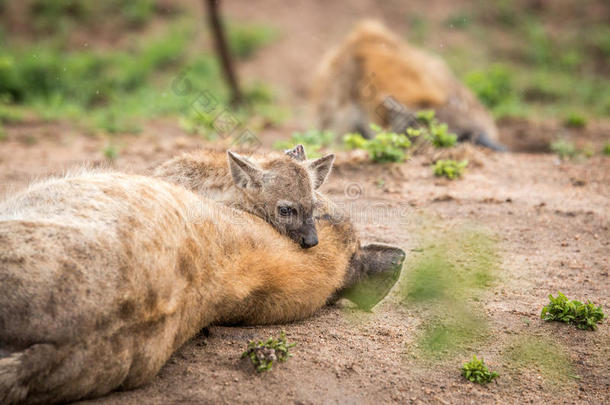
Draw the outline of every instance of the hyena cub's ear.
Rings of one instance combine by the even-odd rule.
[[[263,171],[255,166],[255,165],[246,158],[239,155],[228,150],[227,153],[229,166],[234,183],[238,188],[259,189],[262,185]]]
[[[312,176],[314,189],[317,189],[323,184],[330,172],[335,158],[335,154],[330,154],[321,158],[311,161],[308,165],[308,169]]]
[[[298,161],[303,161],[307,160],[306,154],[303,145],[300,144],[291,149],[284,150],[285,154]]]

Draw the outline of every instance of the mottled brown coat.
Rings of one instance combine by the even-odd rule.
[[[434,109],[440,120],[447,123],[452,131],[458,134],[460,140],[468,140],[498,150],[504,150],[503,146],[497,143],[498,131],[493,118],[472,93],[458,81],[446,64],[438,57],[411,45],[396,36],[380,23],[375,21],[364,21],[357,26],[342,43],[328,53],[319,66],[312,89],[312,102],[314,106],[319,128],[333,130],[340,134],[357,131],[370,136],[369,122],[391,127],[401,133],[411,122],[414,112],[421,109]]]
[[[52,403],[99,396],[118,388],[129,389],[148,382],[177,348],[204,327],[213,323],[235,323],[256,324],[285,322],[307,317],[327,302],[328,298],[343,286],[347,269],[357,249],[357,241],[346,238],[341,226],[318,221],[318,233],[325,242],[311,249],[302,249],[258,217],[211,202],[183,188],[158,179],[115,173],[84,173],[34,185],[0,205],[0,403]]]
[[[184,154],[166,162],[156,169],[154,175],[181,186],[228,206],[243,210],[263,218],[282,234],[288,236],[303,247],[308,248],[316,245],[318,241],[313,218],[314,209],[318,203],[316,190],[321,186],[331,171],[334,155],[330,155],[311,161],[300,161],[283,154],[274,154],[245,157],[229,151],[227,154],[210,150],[201,150],[191,154]]]

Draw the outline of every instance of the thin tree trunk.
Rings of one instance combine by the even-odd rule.
[[[231,55],[227,43],[221,20],[219,14],[220,0],[203,0],[207,3],[208,17],[214,40],[217,53],[220,60],[224,75],[231,92],[230,104],[235,107],[239,105],[243,102],[243,98],[233,66]]]

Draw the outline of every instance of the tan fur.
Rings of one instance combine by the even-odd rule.
[[[365,284],[377,278],[375,292],[367,291],[367,298],[350,294],[348,298],[365,310],[369,310],[384,297],[395,282],[395,277],[400,271],[405,252],[396,247],[377,244],[361,246],[357,232],[347,214],[336,206],[324,195],[315,191],[315,210],[313,217],[319,220],[329,221],[334,227],[333,239],[326,240],[323,233],[320,237],[320,244],[335,244],[338,240],[348,241],[357,248],[347,269],[342,287],[328,302],[333,302],[354,288],[355,284]],[[155,170],[155,175],[165,180],[178,184],[207,198],[211,198],[225,205],[241,209],[247,208],[240,191],[233,180],[228,166],[223,161],[224,153],[217,151],[204,150],[191,154],[184,154],[168,161]],[[274,153],[251,155],[247,159],[268,170],[276,165],[308,163],[303,145],[297,145],[294,149],[286,151],[282,156]],[[292,193],[292,188],[289,184],[287,187],[273,190],[277,198],[295,198],[281,194]],[[259,210],[245,209],[264,218]],[[273,204],[273,197],[269,204]],[[338,250],[343,246],[336,246]]]
[[[342,286],[349,263],[357,248],[356,240],[347,239],[340,226],[318,221],[318,232],[325,243],[306,250],[300,248],[258,217],[211,202],[183,188],[158,179],[114,173],[86,173],[37,184],[0,205],[0,403],[52,403],[99,396],[118,388],[128,389],[144,384],[155,375],[174,350],[205,326],[214,323],[239,323],[252,324],[284,322],[307,317],[324,305],[329,297]]]
[[[306,235],[310,235],[314,240],[313,247],[318,242],[313,225],[313,212],[317,202],[315,189],[321,185],[330,171],[335,156],[331,155],[314,161],[301,162],[284,155],[272,154],[255,158],[229,154],[228,159],[226,154],[208,150],[202,150],[192,154],[184,154],[168,161],[155,170],[154,175],[181,186],[226,205],[257,215],[273,225],[280,233],[288,236],[296,242],[301,243]],[[253,170],[252,176],[244,175],[235,165],[235,158],[245,163]],[[281,216],[278,211],[281,206],[289,206],[295,212],[287,217]],[[321,170],[315,163],[320,163],[324,166]]]
[[[338,47],[330,51],[319,66],[312,90],[312,97],[320,129],[332,129],[339,134],[355,131],[367,132],[370,121],[382,126],[391,126],[391,119],[386,100],[391,97],[411,111],[433,108],[440,120],[447,123],[461,138],[476,141],[482,133],[492,140],[497,140],[497,128],[492,117],[471,92],[459,82],[440,58],[415,47],[400,39],[379,22],[365,21],[358,25]]]
[[[279,232],[290,237],[297,243],[313,223],[314,208],[326,203],[324,198],[314,190],[322,184],[329,172],[334,155],[313,161],[298,161],[284,154],[271,153],[266,155],[240,157],[262,172],[262,185],[256,188],[238,186],[232,173],[225,153],[211,150],[201,150],[194,153],[186,153],[164,163],[153,172],[155,176],[184,187],[204,197],[209,198],[228,206],[249,212],[266,220]],[[278,206],[289,204],[297,211],[296,215],[284,218],[278,214]],[[312,169],[318,161],[330,166],[321,179],[316,180],[316,172]]]

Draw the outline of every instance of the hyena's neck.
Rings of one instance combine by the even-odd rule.
[[[234,206],[239,209],[251,212],[252,210],[247,208],[253,205],[235,185],[229,170],[225,154],[212,151],[201,151],[190,154],[185,154],[171,159],[155,169],[153,175],[158,178],[183,187],[201,196],[221,203],[228,206]]]

